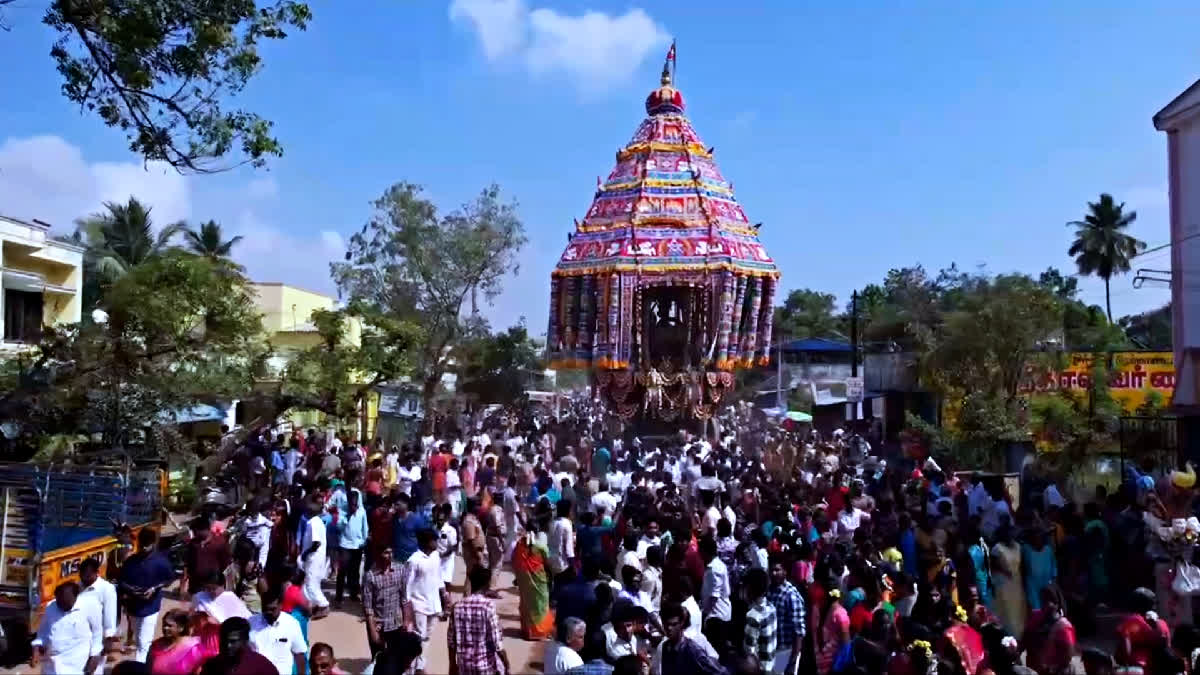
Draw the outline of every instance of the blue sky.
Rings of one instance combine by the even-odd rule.
[[[932,272],[953,262],[966,269],[1038,272],[1053,264],[1071,272],[1068,221],[1081,216],[1086,202],[1107,190],[1140,213],[1134,232],[1152,246],[1167,240],[1165,136],[1153,130],[1150,116],[1200,76],[1197,3],[971,2],[718,3],[701,0],[644,4],[470,0],[416,2],[363,0],[355,3],[314,2],[311,28],[267,49],[265,68],[237,102],[275,121],[287,154],[263,170],[183,178],[131,156],[122,135],[64,101],[48,51],[54,38],[40,23],[39,2],[20,3],[7,12],[13,31],[0,34],[0,214],[48,220],[67,230],[72,219],[131,193],[154,203],[162,219],[218,220],[247,238],[238,254],[254,277],[332,291],[325,264],[339,255],[343,239],[369,217],[369,202],[395,181],[420,182],[443,208],[454,208],[493,180],[519,201],[530,239],[520,271],[488,313],[496,326],[527,316],[533,333],[544,332],[549,273],[573,224],[587,210],[595,184],[644,115],[642,100],[655,84],[670,37],[678,38],[678,81],[693,122],[710,145],[752,221],[762,221],[764,242],[783,270],[784,286],[822,289],[847,300],[851,289],[881,279],[889,268],[922,262]],[[1168,300],[1167,289],[1132,289],[1129,276],[1113,282],[1114,314],[1145,310]],[[1102,304],[1103,285],[1084,282],[1084,299]],[[1138,263],[1149,268],[1169,266],[1166,250]]]

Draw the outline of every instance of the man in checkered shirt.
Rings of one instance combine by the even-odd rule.
[[[485,594],[491,582],[490,569],[479,564],[468,571],[468,579],[472,594],[454,606],[451,614],[448,635],[448,644],[451,675],[504,675],[511,672],[507,655],[503,645],[503,638],[494,604]]]
[[[801,657],[806,628],[805,602],[803,596],[788,580],[784,559],[776,558],[771,561],[770,572],[770,586],[767,597],[776,610],[777,628],[777,646],[774,664],[770,672],[791,674],[796,672]]]
[[[404,603],[406,574],[402,567],[393,564],[391,547],[384,547],[375,553],[374,565],[366,574],[362,589],[362,600],[370,650],[373,656],[384,649],[385,644],[403,629],[406,620]]]
[[[773,664],[775,656],[777,628],[776,611],[774,606],[767,597],[768,578],[766,571],[756,567],[749,570],[744,576],[744,580],[747,601],[749,605],[745,619],[743,650],[745,654],[754,654],[761,664]]]

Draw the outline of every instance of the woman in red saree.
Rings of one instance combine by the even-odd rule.
[[[1152,672],[1155,655],[1167,652],[1161,647],[1169,647],[1169,629],[1165,621],[1159,618],[1155,612],[1156,598],[1154,592],[1144,587],[1134,590],[1132,604],[1133,613],[1124,618],[1116,629],[1117,641],[1115,657],[1118,668],[1117,672],[1127,675],[1139,675]]]
[[[512,566],[516,583],[519,591],[519,610],[523,639],[536,641],[555,634],[554,614],[549,605],[549,571],[547,565],[549,554],[545,541],[539,538],[536,528],[531,524],[529,531],[517,540],[512,559]]]
[[[953,609],[954,614],[951,619],[949,627],[943,632],[941,653],[961,664],[962,672],[975,674],[980,664],[984,661],[985,653],[982,638],[979,632],[968,624],[969,615],[961,605],[954,604]]]
[[[1061,675],[1071,672],[1072,662],[1077,650],[1076,634],[1073,625],[1063,614],[1064,602],[1062,594],[1056,585],[1051,585],[1042,588],[1040,592],[1041,608],[1033,612],[1026,626],[1023,642],[1026,648],[1026,665],[1043,675]]]

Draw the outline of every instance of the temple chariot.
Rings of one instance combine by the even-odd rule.
[[[686,116],[683,95],[673,86],[674,46],[670,47],[660,85],[645,100],[646,115],[627,145],[616,153],[616,165],[604,182],[599,182],[590,209],[575,229],[552,275],[547,342],[552,368],[590,369],[596,394],[623,419],[670,421],[711,418],[733,387],[735,369],[768,364],[772,325],[772,307],[780,273],[758,239],[758,226],[751,223],[734,197],[733,190],[714,162],[712,148],[705,145]]]

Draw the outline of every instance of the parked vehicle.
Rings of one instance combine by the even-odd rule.
[[[94,558],[100,561],[102,573],[110,577],[114,564],[144,527],[160,528],[160,515],[166,487],[165,473],[158,467],[126,469],[81,466],[61,467],[31,464],[0,464],[0,616],[12,647],[26,643],[13,638],[34,631],[58,584],[79,578],[79,567],[84,559]]]
[[[200,475],[197,496],[197,501],[194,507],[195,511],[203,513],[230,512],[239,510],[242,506],[244,497],[242,488],[232,464],[227,462],[217,474],[212,476]]]

